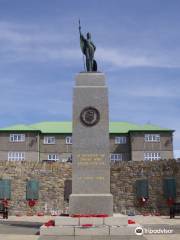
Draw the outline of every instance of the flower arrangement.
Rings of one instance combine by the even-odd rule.
[[[29,207],[31,207],[31,208],[35,206],[37,202],[37,200],[31,199],[27,201],[29,202],[28,203]]]
[[[70,217],[78,217],[76,218],[84,217],[88,217],[86,218],[93,217],[97,217],[102,218],[109,217],[109,215],[107,214],[74,214]]]
[[[44,226],[48,227],[55,226],[55,221],[53,220],[49,220],[48,222],[44,223]]]

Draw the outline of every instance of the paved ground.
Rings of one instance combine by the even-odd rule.
[[[47,237],[41,237],[37,240],[145,240],[147,239],[143,237],[131,236],[121,236],[111,237],[103,236],[105,237],[101,236],[97,236],[91,237],[93,236],[86,236],[88,237],[84,236],[81,237],[79,236],[75,237],[49,237],[51,238]]]
[[[173,230],[173,234],[146,234],[143,236],[129,236],[107,237],[93,237],[89,236],[83,237],[53,237],[46,236],[48,237],[43,237],[35,235],[39,229],[42,223],[46,222],[50,219],[54,219],[54,217],[47,216],[43,217],[36,217],[38,216],[29,217],[25,216],[21,217],[10,216],[8,220],[0,220],[0,240],[137,240],[176,240],[180,240],[180,216],[175,219],[169,219],[169,217],[163,216],[160,217],[148,216],[145,217],[141,216],[130,217],[130,219],[134,219],[138,223],[143,226],[143,228],[154,230],[161,229],[169,229]]]
[[[30,222],[8,221],[3,221],[5,222],[0,222],[0,234],[9,234],[26,235],[34,235],[38,232],[40,227],[42,224],[43,223],[34,222]],[[1,237],[0,239],[1,240]]]
[[[38,236],[30,235],[18,235],[14,234],[12,235],[4,234],[0,234],[0,240],[38,240],[39,237]]]
[[[143,237],[139,236],[126,236],[108,237],[102,237],[98,236],[94,237],[65,237],[61,238],[55,237],[41,237],[37,240],[179,240],[179,235],[163,236],[164,235],[158,236],[154,236],[151,235]]]

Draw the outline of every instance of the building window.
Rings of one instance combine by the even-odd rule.
[[[160,142],[160,134],[145,134],[144,137],[145,142]]]
[[[59,160],[59,156],[56,154],[48,154],[48,161],[55,161]]]
[[[8,161],[24,161],[25,159],[25,153],[23,152],[9,152],[8,155]]]
[[[10,142],[24,142],[25,140],[25,134],[10,134],[10,138],[9,136]]]
[[[115,144],[126,144],[127,140],[126,136],[119,136],[115,137]]]
[[[55,144],[56,140],[54,136],[44,136],[44,144]]]
[[[72,137],[71,136],[68,136],[65,138],[66,144],[72,144]]]
[[[110,154],[110,160],[113,161],[122,161],[122,153],[118,153],[120,154]]]
[[[144,160],[146,161],[147,160],[151,161],[156,160],[160,160],[161,159],[160,154],[159,152],[145,152],[144,155]]]
[[[72,153],[68,158],[67,162],[71,162],[72,164]]]

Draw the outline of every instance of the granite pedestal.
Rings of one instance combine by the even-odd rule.
[[[73,140],[72,151],[73,162],[72,165],[72,194],[70,195],[69,214],[104,214],[113,215],[113,198],[111,193],[110,195],[110,171],[109,148],[109,120],[108,97],[108,90],[105,81],[105,77],[103,73],[86,73],[79,73],[76,78],[76,83],[74,88],[73,101],[73,129],[72,142]]]

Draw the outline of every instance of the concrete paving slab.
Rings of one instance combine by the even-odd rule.
[[[110,217],[104,218],[104,224],[110,226],[116,226],[127,225],[128,223],[128,217],[124,215],[125,216]]]
[[[179,240],[180,239],[180,235],[178,234],[171,234],[173,235],[166,234],[168,235],[162,234],[164,235],[145,235],[145,239],[148,240]]]
[[[40,231],[40,235],[48,235],[63,236],[74,236],[74,227],[68,226],[55,226],[51,227],[41,226]]]
[[[38,240],[39,236],[31,235],[13,235],[15,234],[11,235],[5,234],[0,234],[0,240]]]
[[[40,240],[75,240],[74,236],[41,236],[37,239]]]
[[[57,216],[52,216],[48,215],[44,216],[35,216],[37,215],[31,216],[24,216],[26,215],[18,217],[16,216],[9,216],[7,220],[0,218],[0,222],[16,221],[21,222],[46,222],[52,219],[53,221],[56,217]]]
[[[55,220],[55,225],[58,226],[78,226],[80,222],[79,218],[67,217],[56,217]]]
[[[147,239],[142,236],[110,236],[112,237],[108,236],[75,236],[73,239],[69,236],[70,237],[66,236],[65,237],[64,239],[63,239],[59,236],[60,237],[56,236],[41,236],[38,240],[145,240]]]
[[[37,239],[40,240],[107,240],[105,239],[109,240],[110,240],[110,239],[103,236],[104,237],[99,236],[95,237],[91,236],[41,236]]]
[[[125,226],[111,226],[110,229],[110,236],[114,236],[129,235],[133,235],[133,236],[137,234],[135,234],[135,230],[137,227],[141,227],[139,225],[135,224],[131,225]]]
[[[144,229],[144,234],[152,234],[150,235],[154,234],[149,231],[151,230],[162,231],[162,234],[170,234],[168,233],[176,234],[180,234],[180,225],[176,225],[162,224],[145,224],[147,225],[142,225],[143,231]]]
[[[141,225],[148,224],[165,224],[176,225],[180,224],[180,216],[178,216],[174,219],[170,219],[169,216],[147,216],[137,215],[135,216],[129,217],[134,220]]]
[[[34,235],[38,232],[40,227],[43,224],[38,223],[30,222],[32,223],[26,222],[20,222],[16,221],[10,222],[12,221],[8,221],[6,222],[0,222],[0,234],[4,234],[23,235]]]
[[[87,224],[91,224],[99,226],[97,225],[103,225],[104,219],[103,218],[93,217],[81,217],[80,220],[80,225]]]
[[[109,234],[109,227],[107,226],[99,226],[97,227],[83,228],[79,227],[75,227],[75,236],[108,236]]]

